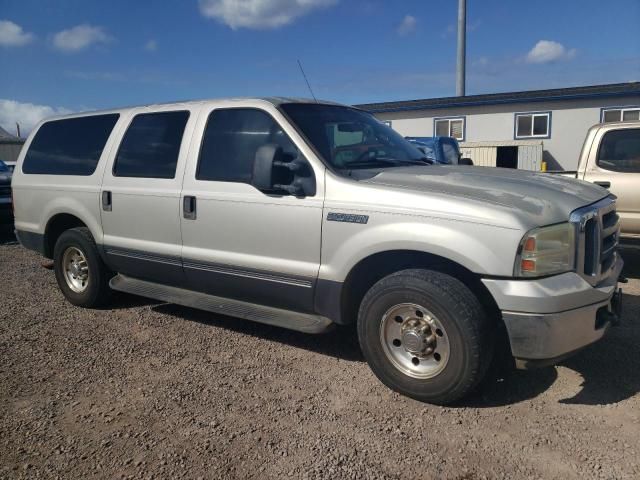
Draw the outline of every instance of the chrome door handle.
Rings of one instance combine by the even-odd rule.
[[[195,196],[184,196],[183,201],[183,215],[185,219],[189,219],[194,220],[196,219],[196,206],[197,204]]]
[[[102,191],[102,209],[105,211],[112,211],[112,192],[110,191]]]

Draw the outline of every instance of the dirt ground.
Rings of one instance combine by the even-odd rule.
[[[330,479],[407,478],[482,479],[487,478],[640,479],[640,255],[623,254],[628,263],[624,322],[602,341],[556,367],[527,372],[496,369],[475,395],[459,406],[444,408],[419,403],[392,392],[377,381],[363,360],[353,329],[343,329],[321,336],[312,336],[120,294],[108,310],[85,310],[68,305],[57,288],[53,273],[43,268],[39,257],[5,238],[0,247],[0,478],[323,478]]]

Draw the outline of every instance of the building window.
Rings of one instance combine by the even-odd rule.
[[[616,107],[612,108],[608,108],[602,109],[601,118],[601,122],[605,123],[612,122],[627,121],[640,120],[640,107]]]
[[[459,141],[464,141],[465,131],[465,117],[458,117],[452,118],[434,118],[434,136],[441,136],[452,137]]]
[[[533,112],[529,113],[515,113],[515,139],[528,138],[550,138],[551,134],[551,112]]]

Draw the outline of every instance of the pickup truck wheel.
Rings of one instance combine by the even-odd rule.
[[[110,293],[110,289],[108,285],[108,270],[100,257],[94,240],[88,228],[80,227],[67,230],[61,234],[54,247],[54,271],[60,289],[69,302],[75,305],[89,308],[99,306],[105,303]]]
[[[479,301],[463,283],[448,275],[434,271],[413,269],[398,272],[388,276],[377,282],[366,294],[360,306],[358,317],[358,335],[362,351],[374,374],[388,387],[417,400],[439,404],[449,404],[469,393],[483,378],[490,363],[493,351],[492,331],[486,315]]]

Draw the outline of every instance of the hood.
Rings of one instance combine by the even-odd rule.
[[[571,212],[578,208],[595,202],[609,195],[608,191],[601,187],[587,182],[552,174],[500,168],[464,166],[438,166],[434,165],[386,169],[363,182],[370,184],[407,189],[428,195],[447,196],[466,202],[478,202],[485,205],[511,210],[516,216],[528,218],[530,224],[540,226],[567,221]]]

